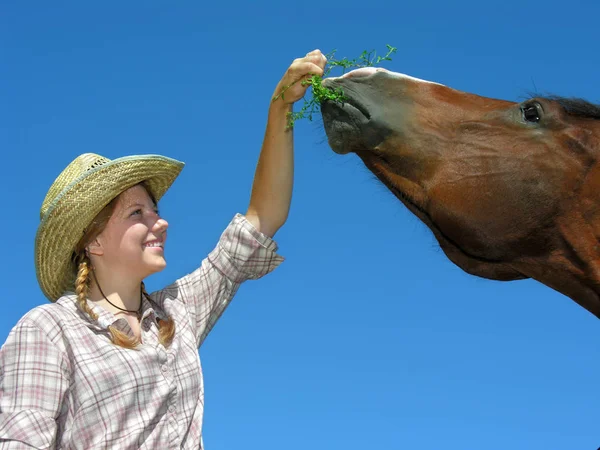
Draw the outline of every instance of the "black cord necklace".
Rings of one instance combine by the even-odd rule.
[[[130,310],[122,308],[114,304],[106,297],[101,288],[99,284],[96,276],[95,271],[91,270],[96,284],[100,292],[106,301],[111,305],[121,311],[129,313],[134,313],[139,321],[141,320],[143,303],[142,296],[142,291],[140,288],[140,304],[138,310]]]

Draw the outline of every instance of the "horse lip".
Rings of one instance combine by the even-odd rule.
[[[371,120],[371,116],[366,107],[359,102],[350,98],[346,97],[342,100],[324,100],[323,103],[327,103],[329,105],[333,104],[338,106],[338,107],[343,109],[346,104],[361,113],[367,120]]]
[[[329,144],[332,150],[339,154],[345,154],[354,152],[356,148],[364,146],[362,142],[362,132],[371,119],[371,114],[359,94],[357,94],[348,89],[344,94],[343,99],[337,100],[325,100],[321,103],[320,108],[323,121]],[[325,87],[334,89],[339,85],[336,83],[329,84]]]
[[[356,109],[368,120],[370,120],[371,116],[367,109],[364,105],[357,101],[352,99],[346,99],[345,102]]]
[[[323,103],[332,104],[336,104],[338,107],[343,108],[345,104],[349,105],[360,112],[367,120],[371,120],[371,115],[369,112],[367,107],[361,102],[351,96],[349,96],[347,91],[343,91],[343,98],[340,100],[323,100]],[[323,81],[323,85],[334,92],[335,88],[329,86],[331,83],[336,84],[335,82],[336,78],[328,78]],[[343,75],[346,76],[347,74]]]

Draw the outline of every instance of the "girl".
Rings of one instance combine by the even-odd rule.
[[[157,203],[184,167],[179,161],[156,155],[132,156],[111,160],[92,154],[81,155],[68,165],[51,186],[41,207],[41,220],[36,237],[35,262],[39,286],[52,303],[37,307],[25,315],[12,330],[0,352],[0,448],[35,448],[202,449],[202,428],[204,391],[198,348],[229,303],[243,281],[263,277],[282,262],[272,237],[286,220],[291,200],[293,172],[293,135],[286,127],[287,113],[307,89],[299,82],[312,74],[322,74],[327,60],[318,49],[293,62],[276,88],[275,95],[291,85],[280,98],[271,102],[264,141],[258,163],[247,214],[237,214],[223,233],[217,245],[197,270],[150,296],[144,289],[143,278],[166,267],[164,253],[168,224],[158,213]]]

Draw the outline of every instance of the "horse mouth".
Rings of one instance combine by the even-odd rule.
[[[355,111],[352,112],[356,115],[357,112],[361,114],[368,120],[371,120],[371,115],[368,110],[367,107],[360,102],[352,98],[347,97],[343,100],[331,101],[337,103],[339,107],[343,108],[345,107]]]
[[[332,150],[339,154],[346,154],[354,151],[362,146],[363,127],[371,120],[371,116],[367,107],[359,101],[348,97],[343,100],[326,100],[322,102],[320,108],[325,130],[329,144]]]

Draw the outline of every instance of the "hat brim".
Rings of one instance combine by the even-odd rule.
[[[42,290],[48,299],[53,302],[62,296],[65,292],[74,288],[75,267],[72,257],[75,247],[83,235],[85,230],[100,211],[112,200],[125,190],[142,182],[146,184],[151,193],[157,201],[165,194],[184,167],[184,163],[170,158],[158,155],[137,155],[115,159],[86,172],[67,186],[54,200],[41,220],[35,239],[35,262],[37,279]]]

